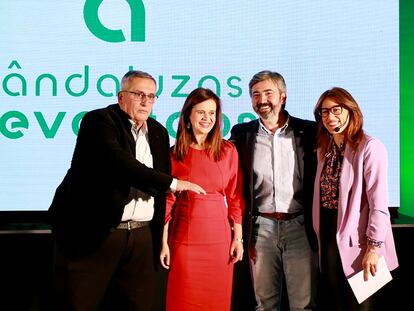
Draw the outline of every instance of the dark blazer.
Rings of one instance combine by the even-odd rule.
[[[135,144],[127,114],[121,110],[118,103],[107,107],[89,112],[83,117],[78,135],[70,169],[57,189],[49,211],[53,234],[57,243],[57,247],[68,257],[74,259],[86,257],[99,247],[101,243],[114,227],[120,223],[123,212],[131,186],[152,195],[155,199],[154,216],[150,224],[152,229],[154,245],[154,253],[157,259],[159,254],[165,211],[165,194],[172,182],[169,152],[169,136],[167,130],[159,123],[151,118],[147,120],[149,143],[153,159],[153,170],[135,159]]]
[[[316,132],[316,123],[313,121],[305,120],[289,116],[289,125],[293,128],[296,146],[302,146],[304,153],[304,176],[303,189],[304,193],[303,198],[304,202],[305,224],[308,240],[313,250],[317,251],[317,242],[312,223],[312,204],[314,183],[314,179],[316,171],[316,152],[315,148]],[[258,119],[245,123],[235,125],[231,131],[231,136],[230,140],[234,143],[237,148],[244,178],[244,192],[246,203],[246,214],[247,218],[243,224],[246,240],[250,241],[252,223],[254,216],[258,213],[253,208],[253,167],[254,146],[259,128],[259,120]]]

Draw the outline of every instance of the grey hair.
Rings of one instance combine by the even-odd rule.
[[[124,75],[121,81],[121,86],[122,88],[130,81],[136,78],[144,78],[152,80],[155,84],[156,86],[157,84],[157,83],[154,77],[148,73],[143,71],[135,70],[130,70]]]
[[[263,81],[267,80],[271,80],[277,85],[278,89],[281,93],[286,93],[286,84],[284,79],[282,75],[276,72],[273,72],[268,70],[264,70],[257,73],[252,77],[249,83],[249,93],[251,97],[252,95],[252,87],[256,84]]]

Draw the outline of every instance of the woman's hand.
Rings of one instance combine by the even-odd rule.
[[[370,272],[372,276],[375,276],[377,269],[377,265],[379,257],[377,253],[378,248],[373,246],[368,246],[367,250],[364,256],[362,261],[362,265],[364,270],[364,281],[368,281],[369,274]]]
[[[243,250],[244,252],[243,246],[243,242],[242,238],[234,238],[231,244],[230,251],[231,262],[234,263],[238,261],[241,261],[243,257]]]
[[[169,269],[170,265],[170,253],[168,243],[164,242],[162,244],[162,248],[160,254],[160,260],[162,267],[166,268],[164,269]]]
[[[243,257],[243,242],[242,233],[243,235],[242,229],[242,225],[237,223],[233,223],[232,225],[232,229],[233,233],[232,232],[233,239],[230,248],[230,260],[233,264],[234,263],[238,261],[241,261]]]

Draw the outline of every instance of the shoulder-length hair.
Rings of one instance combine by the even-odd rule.
[[[317,102],[314,110],[314,114],[317,125],[317,147],[321,150],[320,154],[322,158],[326,153],[331,140],[331,136],[323,124],[321,115],[322,103],[328,99],[348,110],[349,115],[349,120],[347,128],[344,131],[344,142],[350,145],[353,151],[355,151],[364,136],[363,125],[363,116],[359,106],[350,93],[344,89],[339,87],[333,87],[322,94]]]
[[[212,129],[208,134],[205,142],[206,150],[215,161],[221,160],[222,136],[221,132],[222,118],[221,100],[214,92],[207,88],[197,88],[192,91],[184,102],[179,120],[176,141],[173,150],[173,156],[178,161],[182,161],[187,154],[191,143],[197,143],[192,128],[187,126],[190,124],[190,117],[193,107],[198,104],[207,100],[212,99],[216,104],[216,121]]]

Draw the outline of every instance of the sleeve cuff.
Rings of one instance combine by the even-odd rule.
[[[176,192],[177,184],[177,179],[175,178],[173,178],[172,182],[171,182],[169,190],[170,190],[170,192],[174,193]]]

